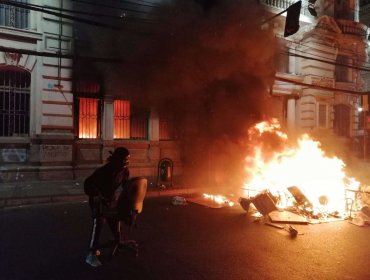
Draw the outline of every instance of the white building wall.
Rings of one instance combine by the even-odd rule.
[[[0,26],[1,47],[9,47],[10,51],[0,51],[0,67],[15,66],[27,71],[31,74],[30,97],[30,120],[29,137],[16,138],[12,137],[0,137],[1,146],[15,145],[14,154],[20,151],[25,151],[26,156],[20,157],[11,163],[38,163],[42,158],[43,164],[64,165],[71,161],[72,142],[65,139],[73,139],[73,104],[72,81],[72,60],[63,58],[60,66],[58,58],[45,57],[32,53],[22,53],[18,61],[9,60],[7,53],[11,53],[12,49],[34,52],[56,54],[59,50],[59,42],[61,38],[62,54],[71,54],[73,50],[73,29],[71,21],[63,19],[61,24],[60,18],[37,11],[31,10],[29,14],[29,24],[28,29],[21,29],[9,26]],[[62,4],[65,9],[72,7],[70,0],[29,0],[30,4],[58,7]],[[7,157],[0,160],[4,164],[8,163]],[[60,80],[62,90],[56,86]],[[57,145],[51,146],[51,144],[62,144],[60,149]],[[1,154],[5,151],[0,148]],[[12,166],[5,167],[10,170]],[[63,143],[58,143],[61,138]]]
[[[42,116],[41,123],[41,133],[48,133],[67,134],[72,135],[73,129],[73,112],[72,105],[66,96],[73,94],[72,85],[73,61],[69,59],[50,57],[42,57],[42,74],[38,77],[42,80],[41,97]],[[73,53],[73,22],[65,18],[61,18],[50,14],[43,13],[39,26],[42,30],[43,40],[39,42],[41,51],[48,52],[56,54],[60,52],[64,55]],[[69,0],[43,0],[42,4],[58,8],[71,9],[71,4]]]

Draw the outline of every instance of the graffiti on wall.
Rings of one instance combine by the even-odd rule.
[[[27,161],[27,158],[28,154],[27,149],[19,149],[11,148],[9,149],[0,149],[0,153],[1,159],[0,157],[0,162],[9,163],[22,163]]]
[[[40,160],[44,162],[67,161],[71,161],[72,159],[72,146],[70,145],[41,145],[40,148]]]

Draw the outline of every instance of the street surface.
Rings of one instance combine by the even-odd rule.
[[[171,197],[153,197],[145,200],[143,213],[139,216],[138,227],[132,231],[140,245],[140,252],[137,258],[128,251],[109,259],[109,248],[103,251],[103,267],[93,268],[85,263],[91,224],[88,203],[50,204],[4,209],[0,210],[0,280],[89,279],[123,279],[144,280],[157,279],[191,280],[204,279],[214,280],[275,279],[293,280],[297,279],[334,280],[370,280],[370,228],[362,228],[344,221],[315,225],[294,225],[300,234],[293,240],[286,231],[268,226],[261,221],[253,221],[238,204],[232,208],[213,209],[190,203],[184,206],[175,206],[171,204]],[[103,240],[110,238],[107,225],[105,226]]]

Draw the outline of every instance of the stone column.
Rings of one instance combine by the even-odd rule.
[[[150,112],[149,123],[149,140],[152,141],[159,141],[159,115],[157,109],[152,107]]]
[[[103,140],[113,140],[114,138],[114,108],[113,103],[114,99],[113,96],[106,95],[105,97],[104,95],[104,109],[102,133]]]

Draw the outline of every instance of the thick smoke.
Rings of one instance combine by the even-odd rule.
[[[269,90],[273,81],[275,70],[274,63],[276,44],[272,30],[261,30],[262,14],[261,6],[255,1],[220,0],[216,1],[198,1],[182,0],[164,4],[159,8],[153,9],[150,17],[155,19],[152,24],[133,25],[115,39],[115,47],[126,62],[115,72],[114,88],[108,89],[131,99],[134,103],[149,106],[157,109],[160,115],[165,114],[175,120],[182,140],[182,155],[184,164],[184,174],[188,184],[217,187],[230,187],[241,186],[248,128],[254,122],[262,119],[268,109]]]

